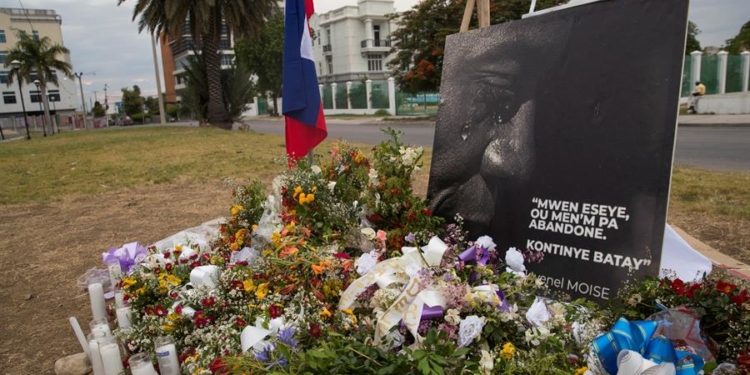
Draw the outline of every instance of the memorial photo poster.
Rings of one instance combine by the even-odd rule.
[[[688,0],[619,0],[598,2],[453,35],[447,38],[428,194],[434,212],[450,221],[460,213],[473,240],[482,235],[490,235],[501,250],[511,247],[544,251],[544,261],[526,266],[553,289],[603,302],[613,298],[625,278],[658,275],[668,200],[686,30]]]

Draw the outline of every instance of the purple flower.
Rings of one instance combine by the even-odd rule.
[[[415,243],[416,240],[415,237],[414,233],[410,233],[404,238],[407,243]]]
[[[289,328],[285,328],[279,331],[278,336],[279,341],[295,349],[297,349],[298,341],[294,339],[294,328],[290,327]]]
[[[255,355],[256,359],[262,362],[270,362],[272,358],[272,352],[275,348],[275,344],[270,344],[266,346],[265,346],[263,350],[261,351],[255,351]]]
[[[102,260],[104,264],[114,260],[118,260],[123,273],[128,274],[134,265],[144,260],[148,253],[147,248],[137,242],[132,242],[126,244],[119,248],[112,247],[106,253],[102,253]]]

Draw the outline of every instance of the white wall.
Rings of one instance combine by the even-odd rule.
[[[714,95],[707,95],[700,98],[698,104],[698,113],[703,114],[750,114],[750,92],[742,92],[736,93]]]

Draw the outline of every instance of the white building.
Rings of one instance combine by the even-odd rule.
[[[2,97],[0,104],[0,119],[10,120],[14,118],[22,124],[23,118],[23,111],[17,76],[13,78],[13,83],[8,86],[8,77],[11,67],[5,67],[6,63],[10,65],[6,58],[9,50],[13,48],[17,42],[16,31],[22,31],[36,38],[50,37],[52,43],[64,45],[61,28],[62,18],[53,10],[37,9],[0,8],[0,90]],[[73,80],[65,80],[61,72],[57,72],[59,85],[48,82],[47,90],[51,114],[71,115],[80,104],[80,97],[77,92],[77,83]],[[37,87],[24,81],[22,86],[23,90],[22,94],[27,116],[38,116],[42,113],[40,109],[41,95]],[[71,62],[69,54],[62,57],[67,63]],[[37,78],[32,74],[31,82]],[[31,118],[29,122],[34,123]]]
[[[387,15],[396,13],[393,0],[358,0],[357,6],[346,6],[321,14],[314,14],[311,18],[310,24],[316,35],[313,45],[319,83],[325,84],[353,82],[357,83],[365,79],[376,80],[385,80],[391,75],[386,63],[395,56],[391,53],[391,44],[390,35],[396,28],[396,23],[388,19]]]

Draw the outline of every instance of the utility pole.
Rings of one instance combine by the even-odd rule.
[[[164,100],[161,93],[161,89],[160,76],[158,66],[156,49],[155,42],[155,37],[153,33],[151,35],[152,49],[156,80],[157,92],[157,97],[159,106],[160,116],[160,123],[165,125],[166,121],[164,104]]]
[[[108,84],[105,84],[104,87],[104,92],[105,96],[104,100],[105,116],[105,122],[107,127],[109,126],[108,109],[108,103],[107,92]]]
[[[86,120],[86,113],[85,100],[82,85],[82,77],[84,73],[82,72],[78,72],[80,73],[74,73],[74,76],[79,79],[79,84],[81,96],[82,103],[83,117],[83,121],[84,129],[88,128],[87,127]]]

